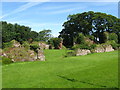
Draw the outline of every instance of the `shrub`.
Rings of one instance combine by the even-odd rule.
[[[30,49],[30,47],[29,43],[25,41],[26,42],[23,42],[22,46],[26,48],[26,49]]]
[[[74,45],[72,48],[73,50],[74,48],[74,50],[79,48],[82,49],[89,49],[90,50],[95,48],[96,46],[96,44],[93,44],[89,46],[86,44],[76,44],[78,45]]]
[[[111,45],[116,51],[118,48],[118,44],[113,40],[109,40],[111,41],[107,41],[106,44],[109,45]]]
[[[2,57],[2,64],[4,65],[5,64],[9,64],[14,62],[10,59],[5,57]]]
[[[38,53],[38,50],[36,50],[40,48],[38,47],[40,46],[36,45],[32,44],[34,45],[30,45],[30,49],[36,51],[34,52]]]
[[[66,48],[63,44],[62,49],[66,49]]]
[[[92,35],[88,35],[85,37],[89,38],[89,39],[94,41],[94,36]]]
[[[107,42],[109,38],[109,33],[108,32],[104,32],[103,35],[103,42]]]
[[[117,34],[113,33],[110,33],[109,36],[109,40],[114,40],[117,44],[118,42],[118,38]]]
[[[94,49],[96,49],[94,48],[98,46],[96,44],[92,44],[90,47],[90,50]]]
[[[5,48],[12,47],[13,43],[11,42],[7,42],[2,44],[2,48]]]
[[[81,33],[80,33],[74,38],[74,42],[76,42],[78,44],[84,44],[85,42],[85,36]]]
[[[58,47],[60,43],[62,40],[61,38],[52,38],[47,42],[54,47],[56,48],[54,49],[58,49]]]

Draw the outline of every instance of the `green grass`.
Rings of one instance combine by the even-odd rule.
[[[65,54],[65,50],[45,50],[46,60],[47,61],[39,62],[41,61],[31,62],[15,63],[7,65],[5,65],[2,67],[3,73],[2,72],[3,77],[3,79],[2,77],[3,83],[2,84],[3,88],[117,88],[118,86],[118,53],[117,51],[102,53],[97,53],[84,56],[70,57],[66,57],[68,58],[63,57]]]

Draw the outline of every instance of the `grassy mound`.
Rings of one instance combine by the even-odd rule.
[[[36,62],[27,62],[15,63],[8,65],[3,66],[3,74],[2,72],[3,78],[3,88],[117,88],[118,86],[118,53],[117,51],[101,53],[97,53],[84,56],[70,57],[65,58],[64,56],[65,54],[65,50],[45,50],[46,61],[44,62],[34,61]]]

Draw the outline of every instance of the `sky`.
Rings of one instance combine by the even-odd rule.
[[[0,15],[0,21],[6,21],[13,24],[16,23],[17,23],[21,25],[29,26],[33,32],[34,31],[40,32],[41,30],[48,29],[52,30],[52,34],[55,38],[56,37],[58,36],[60,31],[61,31],[63,27],[62,26],[65,21],[67,21],[67,16],[70,15],[84,12],[91,11],[97,12],[101,12],[113,15],[114,16],[118,17],[118,2],[2,2],[2,15]]]

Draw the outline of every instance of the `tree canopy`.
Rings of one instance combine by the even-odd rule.
[[[30,28],[26,26],[15,24],[8,23],[5,21],[1,21],[0,23],[3,23],[1,24],[0,25],[3,25],[1,26],[0,26],[2,29],[2,41],[3,43],[8,42],[9,42],[14,39],[15,40],[19,41],[21,44],[23,41],[27,41],[29,40],[32,41],[30,40],[35,41],[43,41],[47,42],[50,38],[52,35],[51,34],[51,30],[43,30],[39,32],[39,33],[35,31],[31,31],[31,28]]]
[[[116,33],[118,35],[118,39],[120,39],[120,19],[117,18],[117,17],[110,15],[105,14],[107,13],[96,12],[91,11],[87,12],[81,13],[70,15],[69,15],[66,22],[64,22],[63,27],[64,27],[60,33],[59,37],[62,37],[63,39],[63,41],[64,45],[70,47],[68,46],[73,46],[74,42],[74,37],[75,39],[77,35],[78,37],[80,32],[81,33],[86,36],[89,35],[93,35],[94,37],[94,41],[97,43],[104,43],[104,32],[112,33]]]

